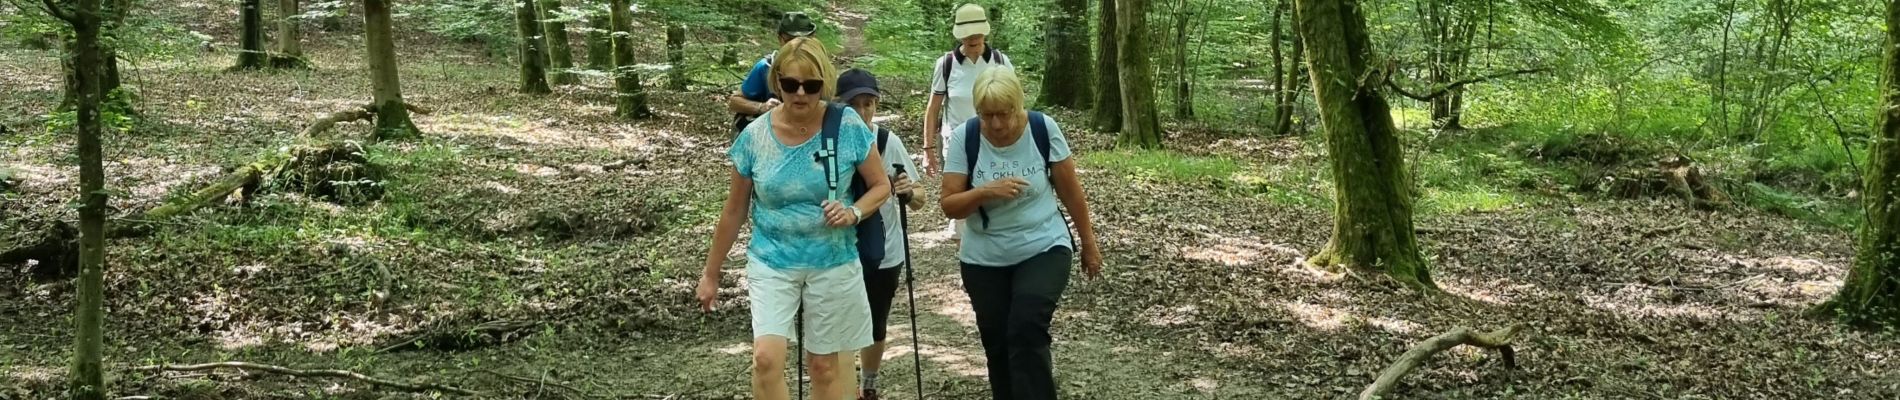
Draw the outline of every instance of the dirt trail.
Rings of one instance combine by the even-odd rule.
[[[833,1],[828,4],[827,18],[836,21],[840,28],[842,40],[841,45],[843,49],[837,56],[848,65],[853,61],[869,52],[863,33],[868,23],[869,16],[858,11],[854,11],[850,4],[840,1]]]

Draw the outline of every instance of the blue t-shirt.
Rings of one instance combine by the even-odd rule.
[[[825,166],[814,157],[823,147],[822,132],[803,143],[789,146],[776,139],[771,122],[778,113],[775,109],[754,121],[735,138],[728,154],[739,174],[751,180],[753,187],[750,215],[754,227],[748,253],[774,269],[822,269],[846,265],[858,259],[854,227],[829,227],[823,221],[823,203],[831,198],[825,174]],[[848,188],[857,168],[868,156],[875,137],[855,111],[847,107],[843,111],[838,137],[838,155],[836,173],[838,177],[837,199],[847,205],[857,201]]]
[[[977,138],[984,142],[977,148],[980,152],[974,174],[964,151],[967,134],[961,129],[951,134],[946,146],[950,149],[945,158],[943,173],[967,175],[972,189],[1005,177],[1021,177],[1030,183],[1025,192],[1015,199],[990,201],[983,204],[989,218],[988,229],[984,227],[983,218],[974,214],[962,224],[959,257],[962,262],[982,266],[1004,267],[1018,264],[1036,255],[1057,247],[1071,247],[1067,224],[1059,212],[1059,200],[1052,187],[1044,161],[1036,145],[1029,127],[1026,123],[1021,138],[1007,147],[997,148],[979,134]],[[1053,120],[1043,117],[1050,137],[1050,163],[1067,160],[1073,154],[1064,136]]]
[[[742,83],[740,88],[742,96],[751,101],[762,102],[769,100],[772,96],[768,82],[767,83],[772,54],[756,62]]]

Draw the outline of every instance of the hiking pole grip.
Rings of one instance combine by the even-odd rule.
[[[899,200],[900,201],[899,206],[900,209],[909,203],[911,199],[910,193],[896,193],[894,192]],[[895,175],[902,175],[906,174],[906,168],[900,163],[895,163],[891,165],[895,168]]]

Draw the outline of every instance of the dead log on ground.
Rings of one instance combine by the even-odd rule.
[[[340,378],[364,382],[377,386],[391,388],[411,392],[441,392],[474,396],[480,393],[452,386],[432,383],[406,383],[373,377],[346,370],[301,370],[271,365],[242,362],[221,362],[193,365],[155,365],[139,367],[133,370],[143,372],[190,372],[220,369],[235,369],[247,371],[272,373],[300,377],[315,377]]]
[[[1378,375],[1375,381],[1360,394],[1358,400],[1369,400],[1378,399],[1391,393],[1404,375],[1422,365],[1433,356],[1439,353],[1461,345],[1466,345],[1499,350],[1507,369],[1515,369],[1514,351],[1511,346],[1513,338],[1524,328],[1524,324],[1514,324],[1501,330],[1488,333],[1479,333],[1464,327],[1455,328],[1449,332],[1428,339],[1414,346]]]

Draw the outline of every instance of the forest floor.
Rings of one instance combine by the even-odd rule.
[[[1448,146],[1461,141],[1484,142],[1487,130],[1432,142],[1415,155],[1421,172],[1420,239],[1444,296],[1420,296],[1379,281],[1310,270],[1298,262],[1326,241],[1331,222],[1323,155],[1309,138],[1223,138],[1193,129],[1178,129],[1167,152],[1112,150],[1112,137],[1083,130],[1080,115],[1057,113],[1075,146],[1107,257],[1107,279],[1073,283],[1055,322],[1055,354],[1065,399],[1344,398],[1355,395],[1411,344],[1459,326],[1488,330],[1519,322],[1529,327],[1516,346],[1518,370],[1506,370],[1487,352],[1454,348],[1406,378],[1398,398],[1900,398],[1900,338],[1798,317],[1837,289],[1852,256],[1852,236],[1842,229],[1749,210],[1695,211],[1669,199],[1613,199],[1541,188],[1535,176],[1510,183],[1530,161],[1519,146]],[[398,394],[353,382],[261,374],[132,372],[139,365],[236,360],[451,384],[505,398],[745,398],[750,333],[737,263],[730,264],[720,311],[702,315],[690,297],[724,193],[728,118],[715,91],[654,94],[657,120],[629,124],[612,120],[605,82],[593,81],[538,98],[513,92],[514,69],[466,45],[404,41],[403,84],[407,99],[435,111],[415,118],[426,137],[410,142],[365,143],[363,153],[389,171],[382,200],[348,207],[281,190],[267,190],[248,205],[202,209],[144,236],[109,243],[107,365],[115,394],[177,398],[387,398]],[[226,73],[228,52],[139,65],[127,79],[142,92],[140,125],[108,136],[106,171],[116,211],[137,213],[214,179],[227,169],[293,144],[362,139],[369,128],[353,122],[315,139],[296,137],[308,120],[367,101],[368,83],[352,37],[317,37],[308,47],[317,70],[278,73]],[[57,219],[72,220],[77,182],[70,135],[50,134],[39,116],[58,102],[58,59],[50,53],[0,48],[0,161],[21,182],[0,200],[0,250],[22,244]],[[919,331],[926,394],[933,399],[985,399],[983,359],[939,213],[913,213],[918,321],[896,316],[883,386],[890,399],[915,398],[910,331]],[[38,281],[4,264],[0,279],[0,399],[54,398],[67,365],[73,287],[65,280]],[[893,113],[885,124],[916,141],[918,118]],[[477,326],[507,326],[507,334],[479,335]],[[390,348],[427,337],[425,349]]]

